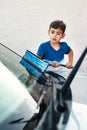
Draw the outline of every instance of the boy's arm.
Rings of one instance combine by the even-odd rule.
[[[42,59],[42,56],[36,55],[41,59]]]
[[[73,50],[71,49],[68,55],[68,63],[66,65],[67,68],[71,68],[73,64]]]

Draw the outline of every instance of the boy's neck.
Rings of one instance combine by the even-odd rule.
[[[50,41],[51,46],[56,50],[59,50],[60,48],[60,42],[55,43],[51,42]]]

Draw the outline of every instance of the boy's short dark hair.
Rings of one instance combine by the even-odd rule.
[[[49,30],[52,28],[56,29],[60,28],[63,32],[64,33],[66,28],[66,24],[61,20],[54,20],[56,21],[52,21],[49,26]]]

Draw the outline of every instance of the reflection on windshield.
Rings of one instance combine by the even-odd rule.
[[[15,77],[16,76],[12,75],[12,74],[0,61],[0,99],[3,99],[0,102],[0,123],[4,121],[2,120],[5,120],[9,115],[10,114],[14,112],[22,103],[23,105],[23,102],[27,101],[27,105],[30,106],[29,109],[30,107],[29,112],[30,110],[32,114],[33,108],[35,111],[36,107],[36,103],[26,90]]]
[[[36,81],[36,80],[33,76],[31,79],[31,77],[24,67],[20,64],[21,57],[18,55],[17,55],[7,48],[0,43],[0,60],[14,75],[15,73],[15,75],[22,83],[22,84],[30,90],[31,90],[34,85],[35,85]]]

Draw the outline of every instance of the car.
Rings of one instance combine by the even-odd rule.
[[[87,129],[87,124],[86,126],[87,118],[86,114],[87,112],[87,98],[86,94],[87,90],[86,86],[87,82],[87,73],[81,73],[81,66],[84,59],[86,60],[87,56],[86,58],[87,51],[87,47],[86,46],[83,52],[75,65],[72,70],[67,77],[66,80],[62,86],[63,87],[59,90],[57,89],[58,92],[57,93],[58,98],[54,98],[56,94],[54,92],[52,98],[50,105],[46,111],[45,110],[44,116],[43,116],[35,130],[47,130],[51,128],[51,130],[73,130],[81,129],[79,130]],[[70,87],[71,91],[71,95],[68,90]],[[54,91],[56,86],[54,84],[53,91]],[[68,122],[67,120],[68,117]],[[55,83],[54,81],[53,83]],[[72,99],[71,97],[72,95]],[[57,101],[55,100],[57,99]],[[58,85],[59,87],[59,84]],[[79,98],[76,98],[77,97]]]
[[[40,127],[41,121],[45,119],[44,117],[49,110],[50,107],[47,107],[48,106],[50,106],[52,92],[50,88],[52,87],[50,87],[46,88],[44,82],[45,84],[45,80],[43,81],[42,82],[42,78],[38,78],[30,74],[25,67],[20,64],[20,62],[23,57],[18,54],[17,53],[1,43],[0,44],[0,100],[1,98],[0,105],[0,129],[3,130],[31,130],[35,129],[38,130],[43,126],[43,122],[41,126]],[[80,127],[81,130],[86,129],[87,115],[86,117],[87,109],[87,101],[85,97],[79,98],[81,95],[85,95],[86,93],[85,89],[86,91],[87,76],[80,73],[79,77],[79,72],[75,77],[70,86],[71,87],[70,92],[70,96],[69,98],[70,102],[69,107],[70,105],[70,110],[67,117],[67,121],[65,125],[63,126],[63,130],[71,130],[76,129]],[[59,74],[60,79],[65,83],[65,82],[67,78],[60,75]],[[43,107],[40,107],[40,106],[44,97]],[[40,113],[41,114],[39,118],[39,123],[38,120],[38,113]],[[51,84],[47,84],[47,86],[51,86]],[[79,92],[79,87],[82,90],[81,92],[80,90]],[[55,82],[55,76],[53,76],[54,80]],[[47,105],[46,108],[44,110],[45,105]],[[47,123],[50,127],[48,120]],[[50,74],[46,74],[47,77]],[[50,113],[50,117],[51,115],[53,113]],[[43,109],[44,111],[44,116],[43,113]],[[78,90],[79,94],[77,94]],[[52,74],[56,75],[55,73]],[[60,123],[56,124],[59,125],[59,124]],[[73,101],[72,99],[73,96]],[[46,126],[45,129],[46,130]]]
[[[36,106],[37,106],[37,105],[35,101],[30,95],[28,92],[12,73],[13,72],[10,72],[0,61],[0,100],[1,98],[0,105],[0,129],[3,130],[7,129],[8,130],[22,130],[26,122],[26,120],[28,121],[33,115],[36,111],[37,114],[38,110]]]
[[[39,94],[34,95],[35,93],[34,89],[33,89],[36,83],[36,79],[32,76],[33,77],[29,78],[30,76],[28,72],[26,70],[20,63],[21,57],[17,55],[1,44],[0,45],[0,100],[1,98],[0,105],[0,130],[23,130],[25,125],[31,119],[33,115],[39,112],[39,106],[37,109],[37,102],[39,95]],[[42,88],[43,87],[39,85],[38,91],[40,92]],[[34,128],[34,124],[32,122],[31,130],[33,126]]]

